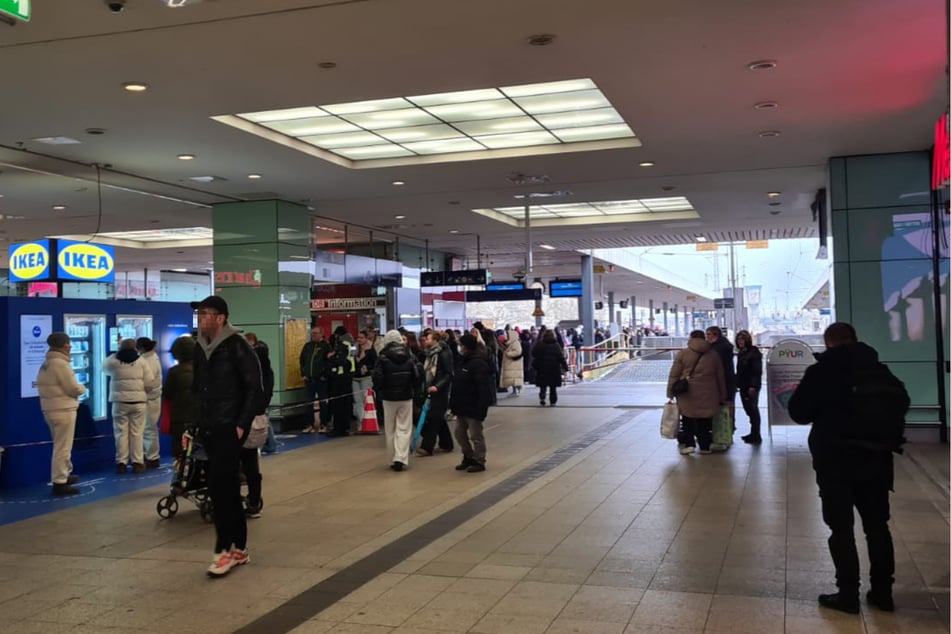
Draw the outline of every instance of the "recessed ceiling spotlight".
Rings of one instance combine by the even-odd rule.
[[[643,161],[638,164],[641,167],[651,167],[655,166],[655,162],[651,161]]]
[[[189,161],[193,160],[197,157],[196,156],[192,154],[181,154],[177,156],[178,159],[184,161]]]
[[[767,204],[772,207],[780,206],[783,204],[780,202],[771,202]]]
[[[555,41],[556,36],[552,34],[536,34],[538,35],[533,35],[528,38],[528,43],[533,46],[546,46],[551,44]]]
[[[453,205],[459,205],[460,203],[460,201],[456,200],[452,200],[448,201],[448,204]]]
[[[775,130],[770,130],[768,131],[763,131],[758,133],[759,138],[772,138],[780,136],[782,132]]]
[[[259,174],[248,174],[247,178],[252,180],[261,179],[263,175]]]
[[[772,109],[777,108],[779,104],[773,101],[767,101],[763,102],[759,102],[753,105],[753,108],[762,110],[765,109]]]
[[[457,230],[449,230],[449,233],[452,234],[457,234],[460,232]]]
[[[777,210],[770,210],[769,213],[771,215],[777,215],[781,214],[781,210]]]
[[[67,207],[64,205],[55,205],[51,208],[55,211],[65,211]]]
[[[759,60],[752,62],[747,65],[747,69],[755,71],[764,70],[769,70],[774,69],[777,65],[776,60],[770,60]]]
[[[102,135],[106,133],[106,130],[103,128],[92,127],[86,129],[85,132],[90,135]]]
[[[391,185],[396,186],[401,186],[405,185],[405,181],[397,180],[391,182]]]
[[[322,69],[333,69],[337,67],[337,63],[330,61],[324,61],[326,62],[322,62],[318,63],[318,67]]]
[[[546,244],[540,244],[539,246],[544,249],[551,250],[556,250],[556,247]]]
[[[695,238],[696,242],[700,243],[707,242],[707,238],[701,235],[695,235]]]
[[[772,191],[767,193],[767,197],[770,198],[776,198],[780,196],[782,192],[776,191]]]
[[[123,89],[129,92],[137,93],[144,92],[149,88],[149,84],[142,82],[126,82],[122,84]]]
[[[157,224],[160,223],[160,220],[156,219],[151,219],[150,218],[149,223],[153,224]]]
[[[662,186],[661,189],[666,192],[672,191],[677,188],[674,186],[666,185],[668,186]]]
[[[396,215],[395,214],[394,219],[399,220],[405,219],[407,217],[404,215],[399,214],[401,215]]]

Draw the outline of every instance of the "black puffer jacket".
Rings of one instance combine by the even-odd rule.
[[[450,394],[450,408],[455,414],[478,420],[485,420],[489,407],[495,394],[495,386],[494,375],[485,352],[478,348],[464,354],[459,368],[453,376]]]
[[[721,336],[711,344],[713,351],[717,353],[723,365],[725,386],[728,400],[729,398],[731,403],[737,388],[736,376],[733,359],[734,353],[734,347],[726,338]]]
[[[737,355],[736,378],[736,383],[737,387],[741,392],[745,392],[750,388],[754,388],[758,390],[761,388],[762,366],[762,354],[757,346],[748,345],[744,348],[740,349]]]
[[[403,344],[391,343],[384,347],[372,372],[374,389],[383,400],[396,401],[411,400],[420,381],[422,373],[418,363]]]
[[[210,343],[201,336],[195,354],[193,388],[199,408],[198,426],[205,429],[228,425],[242,428],[246,439],[253,418],[265,407],[263,383],[258,356],[247,341],[227,322],[218,337]]]
[[[851,408],[851,386],[848,379],[857,369],[878,363],[878,354],[872,347],[860,342],[832,347],[818,356],[817,363],[809,366],[788,404],[789,416],[800,425],[812,422],[808,442],[820,487],[828,481],[886,481],[891,489],[893,477],[892,456],[890,452],[873,453],[846,443],[844,439]]]
[[[531,352],[533,360],[533,367],[536,372],[535,384],[540,387],[544,386],[548,387],[553,386],[558,387],[562,386],[562,373],[569,371],[562,347],[554,340],[541,339],[534,347]]]

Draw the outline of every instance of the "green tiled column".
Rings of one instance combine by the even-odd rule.
[[[938,405],[938,389],[939,379],[936,367],[937,353],[931,259],[933,236],[931,229],[930,156],[928,151],[833,158],[830,163],[831,223],[833,238],[834,303],[837,320],[853,323],[861,339],[877,349],[881,358],[907,385],[913,405],[931,407]],[[908,421],[935,422],[937,418],[934,410],[913,409]],[[949,260],[945,256],[940,263],[941,274],[947,278]],[[948,314],[947,295],[945,291],[942,310],[946,320]]]
[[[305,391],[296,378],[299,374],[297,350],[307,339],[310,325],[311,253],[309,212],[304,206],[277,200],[214,204],[212,215],[214,238],[213,250],[216,292],[228,301],[231,323],[245,331],[252,331],[268,346],[275,375],[275,394],[271,404],[286,405],[305,401]],[[290,347],[285,345],[285,331],[291,333]]]

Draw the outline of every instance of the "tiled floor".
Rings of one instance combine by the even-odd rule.
[[[158,486],[0,527],[0,632],[82,633],[126,629],[319,633],[530,633],[752,632],[949,632],[949,530],[946,494],[911,459],[899,458],[892,509],[898,573],[895,614],[868,610],[855,617],[818,608],[815,595],[832,589],[832,572],[803,427],[781,427],[758,449],[739,444],[723,455],[681,457],[658,433],[662,388],[657,385],[604,382],[567,387],[557,408],[539,408],[533,392],[503,401],[488,420],[489,471],[478,475],[453,471],[459,454],[413,460],[409,471],[397,474],[387,469],[380,436],[348,438],[279,454],[264,461],[266,504],[263,517],[250,523],[251,564],[218,581],[204,577],[213,541],[212,531],[188,505],[172,520],[159,520],[154,505],[168,487]],[[545,459],[598,429],[607,436]],[[476,503],[483,492],[497,502],[481,511]]]

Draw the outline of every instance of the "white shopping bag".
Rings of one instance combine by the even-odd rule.
[[[660,434],[662,438],[669,439],[676,439],[678,434],[680,421],[679,420],[679,412],[676,402],[670,401],[665,404],[662,415],[660,429]]]

